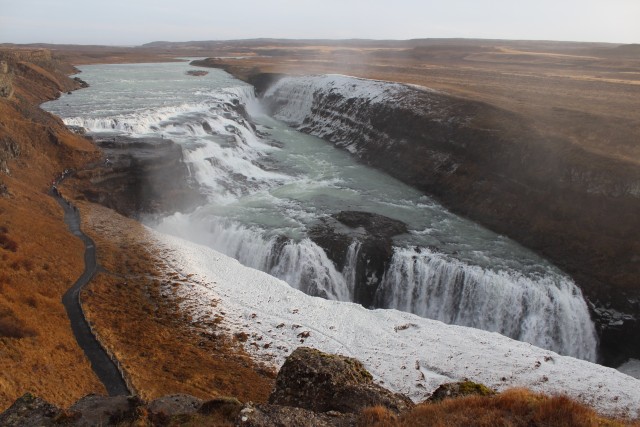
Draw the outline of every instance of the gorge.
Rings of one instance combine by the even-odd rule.
[[[299,133],[264,114],[263,106],[254,96],[252,88],[217,70],[195,80],[184,74],[185,63],[85,67],[83,77],[91,81],[92,87],[44,106],[65,119],[66,125],[85,127],[102,144],[127,144],[127,138],[173,140],[181,147],[190,185],[208,198],[206,203],[188,211],[148,219],[160,231],[172,233],[211,247],[238,259],[246,265],[266,271],[313,296],[363,303],[366,307],[397,308],[450,323],[494,331],[558,352],[590,360],[598,358],[595,329],[580,290],[567,275],[516,243],[452,214],[423,193],[354,160],[351,156],[319,139]],[[452,115],[450,103],[431,92],[400,85],[334,76],[327,76],[298,81],[285,79],[265,91],[266,106],[276,117],[333,142],[353,141],[343,148],[373,164],[375,150],[362,144],[372,140],[389,144],[391,138],[379,132],[375,126],[394,122],[394,110],[388,107],[402,97],[409,104],[434,111],[429,132],[444,139],[465,138],[465,125],[474,111]],[[460,166],[444,154],[433,151],[419,160],[431,159],[433,171],[456,172]],[[348,111],[372,115],[366,107],[386,109],[372,128]],[[416,130],[405,123],[412,111],[404,111],[402,130],[408,134]],[[411,172],[402,159],[387,162]],[[441,123],[445,122],[451,135],[443,134]],[[381,147],[380,156],[391,158]],[[425,100],[422,96],[435,96],[435,100]],[[398,136],[397,144],[408,144]]]

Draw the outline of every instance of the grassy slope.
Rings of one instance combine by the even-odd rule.
[[[0,174],[0,180],[8,188],[8,194],[0,197],[0,227],[5,241],[13,243],[0,249],[0,373],[0,409],[7,407],[14,399],[27,391],[32,391],[56,403],[67,404],[90,392],[103,392],[103,388],[93,373],[83,353],[77,346],[61,301],[62,295],[82,272],[83,247],[80,241],[68,233],[58,204],[45,193],[53,176],[65,168],[76,167],[98,155],[92,145],[85,140],[68,133],[59,120],[45,113],[33,104],[55,97],[59,90],[71,90],[74,86],[72,82],[52,68],[47,70],[46,64],[36,65],[24,62],[13,62],[12,66],[16,74],[14,79],[15,93],[11,100],[0,99],[0,140],[5,146],[19,147],[20,155],[7,163],[11,175]]]

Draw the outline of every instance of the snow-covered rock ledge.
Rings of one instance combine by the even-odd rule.
[[[152,231],[150,237],[155,240],[167,264],[190,279],[181,285],[178,292],[184,298],[183,309],[189,311],[195,322],[224,313],[223,325],[232,333],[245,332],[249,337],[244,346],[259,360],[279,368],[288,354],[302,344],[319,350],[358,358],[382,385],[390,389],[407,395],[416,402],[423,400],[441,383],[465,378],[482,383],[499,391],[514,387],[524,387],[549,394],[565,394],[594,408],[605,415],[640,417],[640,381],[611,368],[564,356],[490,332],[446,324],[395,310],[368,310],[357,304],[331,301],[309,296],[291,287],[284,282],[257,270],[245,267],[235,260],[209,248]]]

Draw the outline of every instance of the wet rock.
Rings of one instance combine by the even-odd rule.
[[[89,84],[85,81],[78,77],[74,77],[73,80],[75,82],[76,86],[76,88],[85,88],[89,87]]]
[[[92,169],[78,174],[85,182],[82,192],[86,200],[101,204],[129,217],[138,218],[144,215],[188,210],[203,201],[203,196],[199,193],[197,185],[190,178],[189,172],[184,161],[181,147],[166,138],[130,138],[122,136],[110,137],[95,135],[96,143],[103,149],[106,160]]]
[[[250,427],[278,427],[301,426],[328,427],[356,426],[356,416],[352,414],[346,414],[333,412],[325,413],[318,413],[308,410],[300,408],[274,405],[247,405],[242,410],[236,419],[235,425]]]
[[[383,406],[396,413],[403,412],[413,407],[412,401],[405,396],[393,393],[374,383],[371,375],[357,359],[324,353],[308,347],[299,347],[288,357],[277,376],[275,389],[269,399],[269,404],[296,407],[318,412],[335,411],[345,413],[357,413],[364,408],[378,405]]]
[[[310,229],[309,234],[310,238],[323,249],[339,270],[344,270],[348,263],[355,263],[355,274],[354,301],[366,307],[373,307],[375,303],[375,294],[393,254],[393,237],[407,232],[407,226],[403,222],[373,213],[357,211],[341,211]],[[354,242],[358,244],[356,253],[349,253],[350,247]],[[350,255],[355,258],[347,259]]]
[[[67,129],[68,129],[72,132],[79,135],[84,135],[86,134],[86,130],[84,127],[80,126],[71,125],[67,125]]]
[[[198,70],[189,70],[184,73],[191,76],[196,76],[196,77],[200,76],[204,76],[210,73],[208,71]]]
[[[429,398],[428,401],[434,402],[443,400],[449,398],[458,398],[472,395],[487,396],[496,394],[496,392],[481,384],[466,380],[459,382],[442,384],[437,388]]]
[[[40,398],[36,397],[30,393],[26,393],[18,399],[4,412],[0,416],[0,425],[8,427],[30,427],[51,426],[56,425],[57,417],[61,415],[63,411],[55,405],[51,404]]]

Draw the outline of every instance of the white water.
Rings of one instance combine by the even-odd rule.
[[[310,294],[343,301],[353,298],[354,262],[359,245],[352,243],[345,271],[338,271],[321,248],[307,238],[307,230],[321,218],[343,210],[359,210],[378,213],[407,223],[410,233],[395,238],[395,256],[376,298],[381,306],[397,308],[452,323],[495,331],[568,355],[594,361],[597,350],[595,331],[582,295],[571,279],[550,264],[511,241],[453,215],[424,195],[381,173],[354,162],[350,156],[323,141],[295,131],[262,114],[250,88],[217,69],[200,78],[183,75],[187,64],[139,64],[82,67],[91,87],[47,104],[46,108],[64,118],[65,123],[82,126],[95,133],[125,134],[136,137],[161,135],[181,144],[192,175],[210,201],[190,214],[176,213],[155,224],[157,229],[201,243],[232,256],[248,266],[261,269]],[[257,126],[257,134],[236,107],[245,104]],[[353,96],[368,92],[360,89]],[[384,96],[384,88],[375,95]]]

